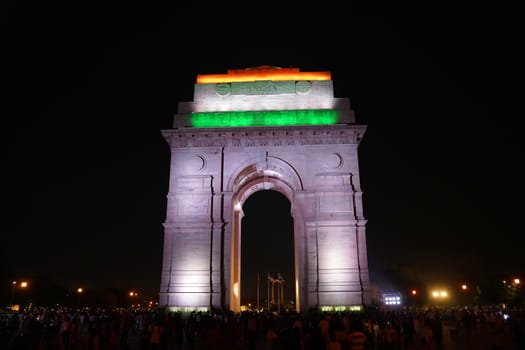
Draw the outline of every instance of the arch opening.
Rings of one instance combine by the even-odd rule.
[[[244,215],[241,222],[241,308],[247,307],[253,309],[264,309],[295,310],[295,295],[294,238],[294,229],[293,218],[291,214],[291,203],[286,196],[275,190],[261,190],[250,195],[243,204],[243,211]],[[278,273],[284,281],[279,283],[279,298],[273,298],[272,280]]]

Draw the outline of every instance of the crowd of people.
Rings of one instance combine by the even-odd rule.
[[[517,349],[524,349],[524,312],[513,310],[508,321],[504,312],[496,308],[480,308],[465,308],[405,310],[371,310],[364,312],[326,312],[314,311],[301,314],[293,312],[279,313],[234,312],[229,311],[180,313],[161,310],[116,309],[111,311],[100,309],[35,308],[2,319],[0,349],[75,350],[205,350],[239,349],[258,350],[262,347],[268,350],[443,350],[443,322],[453,323],[455,331],[469,332],[476,327],[486,327],[502,337],[511,337]],[[489,344],[494,349],[502,349],[499,343]]]

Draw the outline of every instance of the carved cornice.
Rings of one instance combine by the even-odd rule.
[[[366,125],[337,125],[294,127],[262,127],[240,128],[208,128],[204,129],[188,128],[161,130],[162,134],[172,148],[198,148],[221,147],[269,147],[321,145],[359,144],[366,130]]]

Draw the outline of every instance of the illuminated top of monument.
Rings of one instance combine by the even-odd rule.
[[[201,74],[197,75],[194,93],[194,100],[190,102],[180,102],[178,113],[174,119],[174,128],[212,128],[235,127],[319,125],[347,124],[356,122],[348,98],[334,98],[331,73],[327,71],[309,72],[301,72],[299,68],[283,68],[264,65],[245,69],[229,69],[226,74]]]
[[[330,72],[302,72],[297,68],[285,68],[269,66],[258,66],[252,68],[227,70],[227,74],[219,74],[197,75],[197,84],[214,83],[250,82],[255,81],[263,81],[267,80],[276,81],[292,81],[315,80],[331,80],[331,76]]]

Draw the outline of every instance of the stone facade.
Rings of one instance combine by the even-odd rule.
[[[355,124],[354,115],[347,98],[334,98],[332,80],[301,80],[301,73],[296,70],[292,80],[271,75],[282,71],[274,67],[259,67],[247,81],[235,81],[237,71],[230,72],[222,80],[195,84],[194,102],[181,102],[172,128],[161,132],[171,148],[171,161],[159,303],[161,307],[184,310],[219,308],[240,312],[240,278],[242,205],[250,195],[261,190],[275,190],[285,195],[291,203],[291,214],[294,220],[295,298],[297,311],[305,311],[312,308],[365,306],[371,303],[366,244],[366,221],[363,214],[358,162],[358,147],[367,127]],[[336,120],[329,124],[308,119],[313,111],[329,112]],[[197,115],[211,118],[211,127],[192,125]],[[249,126],[234,126],[239,116],[248,118]],[[281,125],[277,117],[291,115],[289,125]],[[213,118],[229,118],[216,123]],[[258,117],[250,119],[250,111]],[[259,78],[261,72],[270,74]]]

